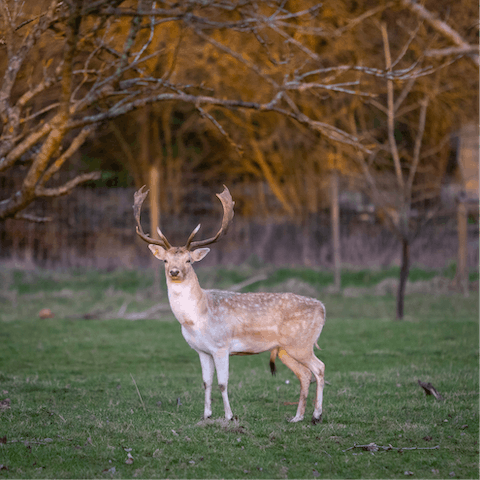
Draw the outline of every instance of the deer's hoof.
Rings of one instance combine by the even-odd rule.
[[[322,414],[317,418],[314,416],[313,416],[311,421],[312,425],[315,425],[319,423],[322,423],[323,419]]]
[[[296,416],[288,420],[290,423],[294,423],[302,421],[304,417],[303,418],[303,414],[302,416],[297,416],[296,414]]]

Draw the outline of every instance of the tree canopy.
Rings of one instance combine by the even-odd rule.
[[[98,178],[99,171],[76,172],[66,182],[59,179],[58,172],[95,133],[109,122],[119,144],[135,131],[118,125],[119,119],[134,118],[135,112],[147,108],[159,126],[151,137],[161,148],[161,161],[168,162],[171,179],[189,154],[174,155],[171,138],[180,131],[171,127],[172,114],[183,111],[193,118],[187,130],[198,140],[205,137],[221,146],[223,157],[210,146],[208,159],[218,170],[243,182],[264,179],[286,212],[293,215],[306,208],[314,212],[318,205],[315,195],[317,180],[332,166],[349,171],[359,168],[354,159],[358,151],[365,159],[382,151],[389,136],[401,134],[406,145],[415,139],[424,100],[429,97],[424,124],[424,142],[433,151],[462,120],[477,118],[478,90],[477,5],[472,1],[461,1],[450,11],[446,0],[419,4],[411,0],[379,2],[347,0],[326,5],[309,0],[221,2],[197,0],[178,2],[143,0],[41,0],[35,3],[12,0],[0,0],[0,75],[0,175],[18,171],[21,179],[13,194],[0,199],[0,218],[29,218],[22,211],[37,198],[64,195],[83,182]],[[381,108],[391,89],[397,89],[405,111],[389,128]],[[140,157],[123,147],[123,153],[138,181],[143,181],[152,153]],[[398,152],[389,148],[386,162],[405,170],[416,155],[408,157],[400,142]],[[207,162],[206,155],[196,155],[196,165]],[[385,55],[386,35],[390,46],[389,61]],[[185,136],[179,138],[177,145],[185,145]]]

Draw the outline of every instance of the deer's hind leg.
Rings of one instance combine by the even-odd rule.
[[[311,371],[315,377],[316,381],[316,395],[314,413],[313,412],[312,423],[315,424],[321,422],[322,418],[323,388],[324,390],[324,377],[325,367],[324,363],[317,358],[311,350],[309,355],[304,352],[300,352],[290,351],[290,355],[295,358],[297,362],[301,362],[302,366],[310,372]]]
[[[322,421],[322,410],[323,396],[324,382],[325,364],[316,357],[312,352],[311,358],[308,364],[308,366],[312,372],[316,379],[316,395],[315,406],[313,415],[312,420],[313,425]]]
[[[278,352],[278,356],[283,363],[297,376],[300,382],[300,397],[296,415],[289,422],[298,422],[303,420],[304,416],[309,387],[310,383],[311,373],[308,368],[300,363],[287,353],[284,349],[280,348]]]

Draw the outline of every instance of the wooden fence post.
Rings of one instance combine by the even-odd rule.
[[[149,185],[150,193],[149,197],[150,209],[150,221],[151,237],[158,238],[157,230],[160,224],[160,170],[158,162],[154,162],[150,167],[149,172]],[[161,275],[158,261],[152,254],[152,267],[154,270],[154,282],[156,291],[160,291],[160,275]]]
[[[467,297],[469,293],[468,276],[468,264],[467,260],[468,250],[467,246],[468,236],[468,211],[466,203],[460,199],[457,204],[457,219],[458,241],[458,254],[456,278],[458,288],[462,292],[465,297]]]
[[[330,180],[330,191],[331,213],[332,235],[333,264],[334,270],[334,284],[335,290],[339,292],[341,288],[341,257],[340,234],[340,222],[339,199],[339,177],[338,172],[335,168],[331,173]]]

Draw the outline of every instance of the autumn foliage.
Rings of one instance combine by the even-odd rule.
[[[345,1],[324,5],[311,1],[289,2],[186,2],[55,0],[28,2],[0,0],[0,59],[0,175],[19,173],[22,180],[14,194],[0,199],[0,218],[27,216],[22,211],[37,198],[64,195],[80,183],[100,177],[97,171],[76,172],[66,181],[59,179],[58,172],[101,133],[115,136],[118,152],[138,184],[148,183],[153,166],[157,169],[161,185],[163,208],[178,209],[183,200],[180,187],[184,178],[229,179],[237,185],[252,185],[256,204],[262,204],[263,189],[254,186],[265,180],[283,210],[291,215],[317,211],[322,201],[318,187],[331,169],[362,173],[363,159],[388,151],[382,170],[389,171],[392,156],[396,170],[408,170],[416,154],[407,153],[407,145],[414,143],[424,102],[428,101],[422,141],[432,155],[422,158],[421,171],[427,171],[441,153],[446,137],[459,123],[477,116],[478,53],[475,49],[477,8],[474,2],[463,2],[444,17],[445,2],[427,2],[423,7],[409,0],[386,3]],[[403,110],[396,109],[393,130],[381,109],[390,87],[401,96]],[[405,139],[392,151],[391,132]],[[385,57],[385,37],[390,47],[390,62]],[[139,139],[132,149],[132,136]],[[181,116],[181,127],[174,123]],[[246,210],[252,203],[245,199]]]

